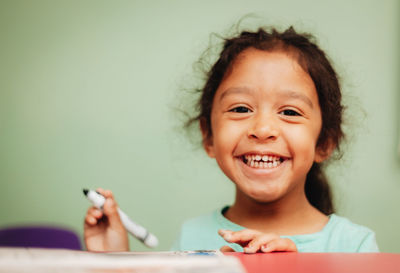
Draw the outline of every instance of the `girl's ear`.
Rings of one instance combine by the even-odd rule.
[[[202,135],[202,141],[203,147],[210,158],[215,158],[214,148],[213,145],[213,141],[212,136],[210,132],[211,131],[208,127],[206,120],[203,118],[201,118],[200,121],[200,128]]]
[[[317,146],[316,151],[315,157],[314,161],[317,163],[321,163],[329,158],[335,149],[336,148],[336,144],[333,141],[329,140],[328,140],[326,144],[324,144]]]

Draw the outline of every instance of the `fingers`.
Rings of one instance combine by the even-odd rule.
[[[104,213],[107,217],[110,225],[110,227],[120,229],[122,226],[122,224],[119,213],[118,212],[118,207],[116,203],[113,199],[109,198],[107,198],[104,204],[103,209]]]
[[[112,191],[107,189],[107,190],[100,188],[99,187],[96,191],[103,195],[106,198],[110,198],[114,199],[114,197]]]
[[[108,190],[105,190],[99,187],[96,191],[103,195],[106,199],[103,205],[103,209],[104,215],[106,215],[108,219],[109,225],[114,229],[123,229],[122,224],[118,211],[118,206],[114,198],[112,191]]]
[[[117,208],[118,208],[118,206],[114,199],[113,193],[109,190],[105,190],[102,188],[97,188],[96,191],[105,197],[105,201],[103,205],[103,210],[101,210],[95,207],[90,207],[87,212],[85,219],[85,224],[87,224],[92,226],[97,224],[100,219],[104,216],[108,216],[107,217],[111,224],[116,221],[119,226],[120,222],[120,221]]]
[[[106,198],[110,198],[114,199],[114,197],[112,191],[108,190],[108,189],[106,190],[102,188],[97,188],[96,191],[97,192],[104,196]]]
[[[280,238],[273,240],[268,243],[261,246],[261,251],[267,253],[277,251],[297,252],[297,248],[295,243],[291,240],[288,238]]]
[[[280,238],[279,236],[273,233],[268,233],[264,234],[260,234],[256,236],[249,242],[247,246],[243,246],[245,247],[243,249],[245,253],[255,253],[261,250],[262,252],[261,247],[264,246],[268,246],[270,242],[271,242]]]
[[[117,214],[117,209],[118,207],[113,195],[112,191],[108,190],[105,190],[101,188],[97,188],[96,191],[105,197],[105,201],[103,205],[103,209],[104,213],[107,217],[113,216],[116,212]]]
[[[90,207],[87,212],[85,219],[85,224],[92,226],[96,225],[99,220],[103,217],[103,212],[97,208],[95,207]]]
[[[288,238],[282,238],[276,234],[272,233],[263,233],[258,231],[247,229],[236,231],[237,232],[226,230],[219,230],[218,233],[228,242],[232,243],[236,243],[242,246],[245,253],[265,252],[265,253],[277,251],[297,251],[297,248],[294,242]],[[234,251],[228,246],[223,246],[220,250],[224,252]]]
[[[256,237],[262,234],[261,232],[249,229],[245,229],[238,231],[222,230],[222,229],[218,231],[219,235],[223,237],[225,241],[232,243],[236,243],[242,246],[247,246],[249,242],[253,240]]]
[[[251,253],[262,252],[267,253],[280,251],[291,252],[296,252],[297,248],[294,242],[288,238],[282,238],[275,234],[264,234],[257,237],[253,240],[247,246],[243,248],[245,253]]]

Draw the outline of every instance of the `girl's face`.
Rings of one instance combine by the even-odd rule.
[[[304,194],[304,185],[307,174],[313,163],[323,161],[326,153],[316,148],[316,143],[322,126],[321,114],[316,90],[313,82],[308,73],[303,70],[296,61],[283,52],[268,52],[250,48],[245,50],[236,58],[231,69],[224,78],[216,92],[213,102],[211,117],[212,136],[204,141],[204,146],[209,156],[215,158],[223,172],[236,184],[238,193],[250,198],[259,202],[272,202],[294,192]]]

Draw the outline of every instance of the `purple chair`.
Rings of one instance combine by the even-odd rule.
[[[52,248],[59,248],[77,250],[82,250],[80,239],[78,235],[73,231],[63,227],[47,226],[16,226],[14,227],[0,228],[0,246],[5,247],[29,247]]]

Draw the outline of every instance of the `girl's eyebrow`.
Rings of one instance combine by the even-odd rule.
[[[219,99],[221,101],[225,96],[233,94],[243,94],[243,93],[247,94],[252,92],[253,90],[249,88],[245,87],[231,87],[225,90],[224,90]]]
[[[304,102],[312,108],[314,108],[313,104],[309,97],[299,92],[298,92],[291,90],[280,90],[279,92],[279,96],[285,98],[293,99],[297,99],[302,101]],[[225,96],[235,94],[243,94],[243,93],[247,94],[252,92],[254,91],[250,88],[244,87],[232,87],[225,90],[224,91],[221,95],[219,99],[221,101]]]
[[[287,98],[296,99],[300,100],[304,102],[312,108],[314,107],[312,102],[309,97],[301,93],[291,90],[282,90],[279,95]]]

